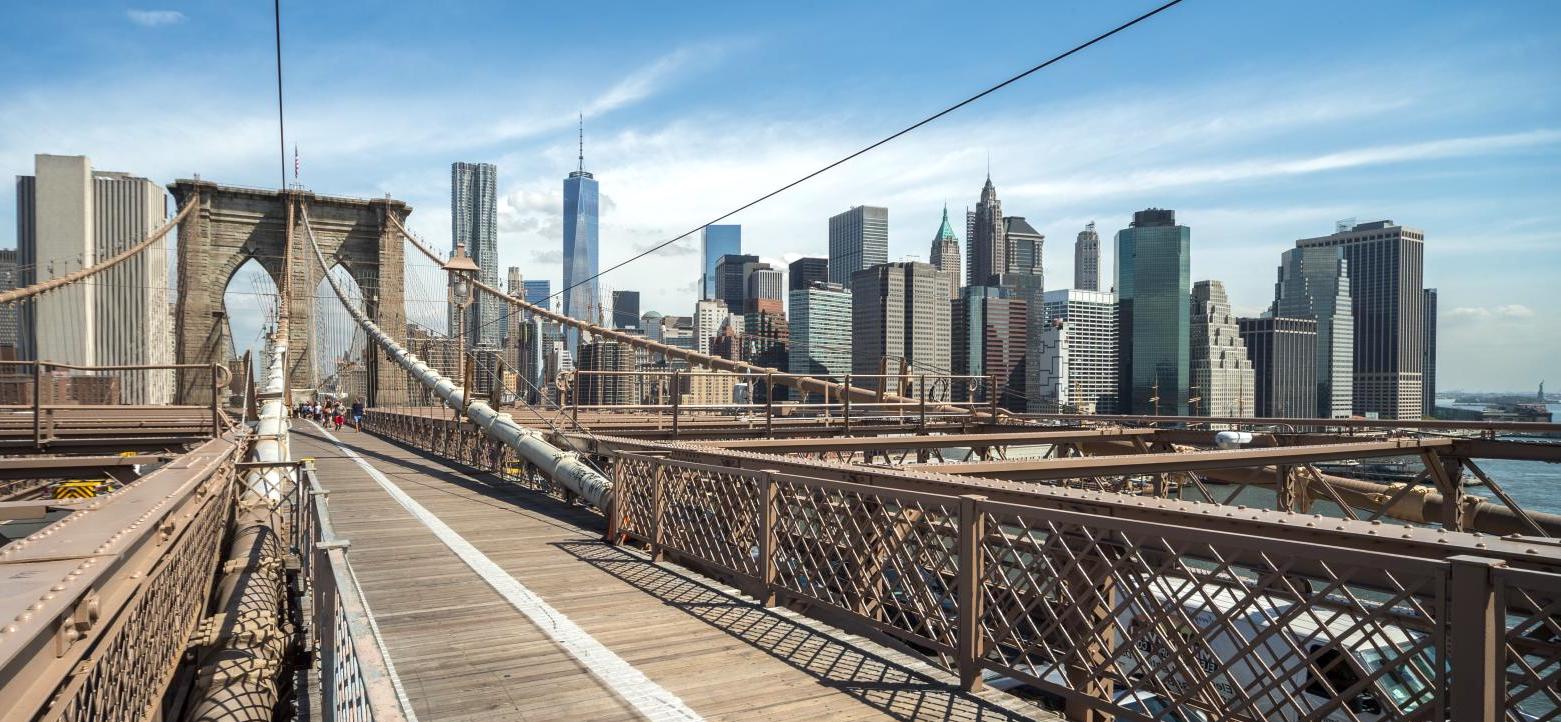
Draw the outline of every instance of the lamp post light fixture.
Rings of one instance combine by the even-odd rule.
[[[467,377],[465,357],[466,309],[471,302],[474,288],[473,282],[480,270],[479,266],[466,254],[465,243],[457,243],[455,252],[442,268],[449,274],[448,292],[451,305],[456,309],[454,316],[457,321],[457,329],[452,329],[457,337],[458,347],[457,361],[460,366],[459,370],[462,380],[462,399],[463,412],[470,399],[470,381]]]

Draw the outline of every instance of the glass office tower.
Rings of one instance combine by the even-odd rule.
[[[598,222],[599,200],[598,183],[590,173],[583,170],[583,165],[577,171],[571,172],[564,182],[563,239],[563,285],[565,290],[562,313],[577,319],[596,321],[599,309],[598,283],[594,277],[598,272]],[[572,354],[577,349],[579,334],[573,327],[566,330],[566,346]]]
[[[1187,415],[1190,378],[1190,228],[1176,224],[1174,210],[1150,209],[1135,213],[1132,225],[1116,234],[1116,283],[1118,296],[1120,404],[1126,412],[1138,414]]]
[[[702,294],[701,299],[716,299],[716,266],[723,255],[741,255],[741,225],[710,225],[703,228],[701,243],[702,273],[701,282]]]

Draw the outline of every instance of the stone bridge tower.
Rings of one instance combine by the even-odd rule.
[[[198,206],[178,227],[178,301],[176,305],[176,355],[179,363],[227,363],[231,347],[223,297],[230,279],[252,257],[266,270],[278,289],[289,288],[289,383],[293,390],[313,389],[319,381],[313,361],[315,289],[324,277],[302,226],[301,214],[294,210],[290,249],[286,231],[290,199],[307,208],[316,239],[329,265],[342,264],[362,289],[366,314],[397,341],[404,342],[405,327],[403,241],[388,215],[404,220],[411,210],[403,201],[322,196],[299,190],[280,191],[224,186],[208,181],[181,179],[169,185],[179,207],[194,201]],[[363,360],[370,406],[403,403],[406,398],[406,379],[376,346],[370,343]],[[203,373],[181,373],[177,404],[209,404],[210,383]],[[291,254],[291,284],[282,284],[284,258]]]

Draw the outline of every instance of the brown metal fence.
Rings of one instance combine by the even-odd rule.
[[[982,675],[1011,677],[1051,694],[1078,720],[1102,713],[1130,720],[1150,720],[1161,704],[1173,713],[1231,720],[1556,720],[1561,574],[1505,568],[1498,561],[1472,556],[1422,558],[1353,549],[1343,534],[1337,543],[1203,529],[1191,515],[1186,524],[1169,524],[959,496],[886,489],[781,473],[719,467],[636,454],[617,456],[615,532],[646,542],[658,557],[668,554],[735,577],[768,603],[782,599],[895,636],[960,673],[963,683],[975,687]],[[1483,609],[1491,624],[1474,624]]]

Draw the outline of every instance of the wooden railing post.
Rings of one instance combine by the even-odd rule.
[[[767,372],[765,376],[766,390],[766,422],[765,426],[767,438],[774,438],[773,430],[774,408],[774,386],[772,373]]]
[[[849,436],[851,424],[851,373],[844,374],[844,385],[841,390],[841,393],[844,435]]]
[[[920,392],[919,425],[918,433],[926,433],[927,414],[928,392],[926,384],[926,375],[922,373],[919,377]]]
[[[625,540],[621,529],[622,525],[623,507],[621,500],[627,492],[627,475],[624,470],[623,457],[616,457],[613,463],[612,475],[613,479],[613,491],[608,508],[604,510],[607,517],[607,530],[605,540],[609,545],[619,545]]]
[[[42,449],[42,406],[41,402],[43,369],[45,363],[40,360],[33,363],[33,392],[32,396],[33,444],[35,448]]]
[[[212,363],[210,370],[213,397],[211,407],[212,439],[220,435],[220,417],[221,413],[220,404],[219,384],[220,376],[218,364]],[[286,402],[284,398],[284,406]]]
[[[1505,719],[1505,613],[1497,604],[1497,591],[1493,571],[1504,564],[1501,560],[1467,555],[1458,555],[1447,558],[1450,565],[1450,613],[1448,617],[1450,650],[1449,719],[1471,722],[1498,722]]]
[[[982,686],[980,661],[984,655],[981,621],[982,615],[981,581],[983,577],[982,543],[985,535],[985,525],[980,506],[987,498],[979,495],[961,495],[959,499],[958,524],[958,561],[956,591],[957,597],[958,623],[956,650],[958,675],[962,689],[969,691],[979,691]]]
[[[672,416],[672,437],[675,441],[679,435],[679,418],[681,390],[681,369],[673,371],[671,394]]]
[[[758,598],[763,606],[770,607],[776,605],[776,567],[775,563],[776,533],[776,524],[778,512],[778,490],[773,477],[779,472],[772,470],[764,470],[759,478],[758,499],[760,522],[759,549],[759,567],[760,591]]]

